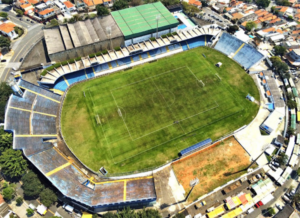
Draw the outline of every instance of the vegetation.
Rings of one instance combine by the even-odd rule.
[[[47,188],[45,189],[41,192],[39,196],[40,196],[41,203],[47,207],[49,207],[54,204],[57,200],[57,196],[56,195],[51,189]]]
[[[288,135],[294,135],[295,133],[295,129],[294,129],[290,127],[289,126],[287,131]]]
[[[266,8],[269,6],[270,2],[270,0],[257,0],[256,3],[259,7]]]
[[[13,138],[11,133],[8,133],[4,131],[3,127],[0,127],[0,155],[5,151],[8,149],[11,149],[12,147]]]
[[[97,5],[96,8],[98,17],[99,16],[104,16],[109,15],[109,12],[107,7],[101,5]]]
[[[12,4],[13,2],[13,0],[2,0],[2,4]]]
[[[23,198],[22,197],[18,197],[16,200],[17,205],[21,205],[23,202]]]
[[[286,52],[286,48],[282,46],[279,46],[275,45],[274,47],[275,55],[280,55],[281,56],[285,54]]]
[[[116,51],[120,51],[122,49],[119,47],[115,47],[114,50]]]
[[[128,2],[125,0],[119,0],[117,1],[113,4],[112,9],[114,11],[123,9],[128,8]]]
[[[22,10],[18,9],[15,10],[15,11],[17,14],[17,16],[21,16],[20,17],[24,15],[24,12]]]
[[[275,211],[273,207],[268,207],[267,210],[269,216],[271,216],[275,215]]]
[[[18,35],[18,37],[20,37],[24,34],[24,30],[21,28],[17,26],[16,27],[15,25],[14,30]]]
[[[23,158],[22,153],[22,151],[18,150],[8,149],[4,151],[0,157],[0,162],[1,170],[3,174],[12,178],[21,176],[22,175],[26,172],[27,166],[27,161]]]
[[[246,29],[247,31],[251,31],[257,27],[257,24],[253,21],[248,21],[246,24]]]
[[[21,180],[23,183],[22,187],[24,191],[24,195],[30,197],[35,197],[39,196],[39,195],[42,191],[44,187],[38,177],[34,172],[30,171],[22,177]]]
[[[4,12],[1,11],[0,13],[0,17],[7,18],[8,17],[8,13]]]
[[[0,35],[0,48],[9,48],[10,46],[10,42],[9,38],[5,37]]]
[[[276,0],[276,4],[282,6],[290,6],[290,2],[287,0]]]
[[[174,218],[185,218],[184,214],[183,213],[179,213],[175,215]]]
[[[176,5],[174,4],[178,4],[181,2],[178,0],[161,0],[162,4],[164,4],[165,6]]]
[[[45,76],[48,72],[49,71],[54,70],[52,69],[57,68],[65,65],[75,63],[73,62],[81,60],[81,57],[78,57],[74,59],[71,59],[61,62],[55,64],[43,70],[41,74],[43,76]],[[93,56],[93,55],[94,54],[90,55]]]
[[[289,69],[287,64],[281,61],[280,57],[276,56],[274,56],[270,58],[271,61],[273,65],[273,67],[277,73],[278,73],[284,78],[289,78],[290,75],[288,73],[288,69]]]
[[[280,165],[281,166],[286,164],[288,160],[288,157],[285,153],[281,152],[277,158],[277,160]]]
[[[259,99],[258,91],[253,81],[242,69],[238,64],[219,52],[205,47],[201,47],[168,57],[147,65],[141,65],[121,73],[117,73],[78,84],[70,89],[63,104],[62,117],[62,132],[68,145],[81,161],[92,169],[97,170],[100,164],[104,164],[109,173],[126,172],[143,169],[160,165],[171,159],[178,157],[178,151],[207,138],[215,140],[227,133],[236,129],[250,122],[258,111],[258,105],[244,99],[249,92],[255,99]],[[216,61],[223,62],[222,68],[215,68]],[[99,116],[102,125],[98,126],[96,120],[95,115]],[[82,94],[83,90],[90,95],[86,99]],[[121,116],[126,116],[125,125]],[[193,131],[193,137],[185,137],[191,133]],[[201,55],[205,52],[206,58]],[[203,85],[200,80],[206,85],[204,89]],[[80,136],[75,132],[81,132]],[[72,119],[75,115],[77,119]],[[91,148],[94,152],[89,152]]]
[[[55,26],[59,26],[58,20],[57,19],[54,19],[50,20],[50,25],[54,27]]]
[[[292,196],[292,199],[291,197],[293,207],[296,208],[296,204],[300,204],[300,194],[298,191],[297,194],[296,192],[294,196]]]
[[[239,28],[237,25],[231,25],[233,26],[229,26],[227,29],[227,31],[232,34],[233,34],[240,29]]]
[[[131,6],[138,6],[143,4],[142,0],[131,0],[131,4],[130,2]]]
[[[155,41],[157,39],[155,37],[151,37],[150,39],[151,41]]]
[[[103,215],[103,218],[140,218],[161,218],[161,216],[158,211],[159,210],[151,209],[145,209],[145,208],[141,211],[137,211],[133,210],[128,207],[120,211],[117,212],[119,213],[115,213],[109,212]]]
[[[300,166],[297,170],[297,175],[300,176]]]
[[[27,216],[32,216],[34,214],[34,210],[30,208],[29,208],[25,211],[27,211]]]
[[[291,109],[293,109],[297,107],[297,103],[296,102],[292,100],[288,100],[287,102],[287,106]]]
[[[183,3],[181,3],[183,7],[184,12],[187,14],[192,14],[200,12],[199,8],[196,7],[196,6],[188,4],[187,2],[183,1],[181,2]]]
[[[2,191],[3,198],[7,201],[9,201],[13,199],[14,198],[15,190],[15,185],[13,184],[7,185],[9,184],[5,184],[5,185]]]

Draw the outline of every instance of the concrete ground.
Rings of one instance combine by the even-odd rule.
[[[50,60],[47,54],[46,44],[45,43],[44,39],[42,40],[34,46],[34,47],[27,55],[24,59],[20,67],[20,69],[28,68],[34,66],[47,63],[51,61]]]

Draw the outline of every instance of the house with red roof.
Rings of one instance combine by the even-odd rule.
[[[7,22],[0,22],[0,31],[3,35],[7,36],[11,39],[14,39],[18,37],[18,34],[15,32],[14,27],[16,27],[16,25],[10,21],[5,21]]]
[[[40,18],[45,19],[49,18],[50,17],[55,15],[54,9],[52,8],[48,8],[42,11],[38,12]]]

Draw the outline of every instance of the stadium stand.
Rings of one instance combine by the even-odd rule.
[[[211,143],[213,141],[209,138],[196,144],[180,151],[180,154],[181,156],[186,155],[207,145]]]
[[[87,68],[85,71],[88,78],[91,78],[95,76],[94,73],[92,66],[91,68]],[[98,71],[96,72],[100,72],[101,70],[101,68],[97,66],[101,66],[99,65],[98,65],[94,67],[95,72],[97,68]]]
[[[61,96],[27,82],[20,80],[17,85],[24,90],[23,96],[19,97],[15,95],[10,96],[7,107],[5,117],[5,123],[4,130],[14,133],[13,142],[13,149],[23,149],[24,154],[49,180],[61,193],[78,203],[79,202],[84,205],[97,212],[108,206],[112,208],[120,206],[128,206],[137,204],[146,206],[155,203],[156,196],[153,177],[132,178],[127,180],[117,180],[101,182],[95,182],[83,173],[77,166],[72,159],[66,157],[47,140],[57,139],[56,120],[60,104]],[[82,77],[84,72],[80,72]],[[73,78],[69,78],[71,83]]]
[[[120,59],[119,58],[118,63],[120,66],[130,64],[131,63],[131,59],[128,57],[124,58]]]
[[[180,44],[181,46],[184,51],[188,50],[188,46],[187,46],[186,42],[181,42]]]
[[[215,49],[225,54],[230,57],[231,57],[246,69],[248,69],[257,63],[265,57],[258,51],[254,48],[233,36],[227,33],[223,33],[221,37],[215,46]]]
[[[70,74],[68,74],[64,76],[67,81],[68,81],[69,85],[70,85],[77,82],[87,79],[86,75],[84,70],[81,70]]]
[[[140,61],[139,55],[133,55],[132,58],[134,62],[139,61]]]
[[[105,63],[101,65],[102,70],[108,70],[109,68],[108,64],[106,63]]]
[[[54,86],[52,87],[55,89],[62,90],[60,91],[65,91],[68,87],[68,86],[63,77],[60,77],[56,82]]]
[[[116,61],[112,61],[110,62],[112,67],[114,68],[118,66],[117,65]]]
[[[142,59],[147,59],[148,57],[147,52],[146,54],[145,52],[141,54]]]
[[[200,46],[204,46],[205,44],[205,36],[201,36],[199,37],[187,40],[187,44],[188,44],[190,49],[195,48]]]

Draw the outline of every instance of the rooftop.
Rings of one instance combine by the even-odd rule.
[[[48,8],[38,13],[41,15],[45,15],[49,13],[54,12],[54,9],[52,8]]]
[[[10,22],[6,22],[0,25],[0,30],[3,32],[7,33],[7,34],[13,31],[15,26],[16,26],[14,23]]]
[[[63,2],[67,8],[71,8],[75,6],[69,1],[64,1],[66,2]]]
[[[157,26],[157,17],[159,14],[160,18],[158,21],[158,31],[164,30],[168,28],[172,28],[176,27],[179,23],[175,17],[169,12],[161,2],[154,2],[156,3],[142,5],[140,6],[134,7],[112,12],[111,14],[117,24],[120,28],[125,38],[128,39],[137,37],[156,32]]]

